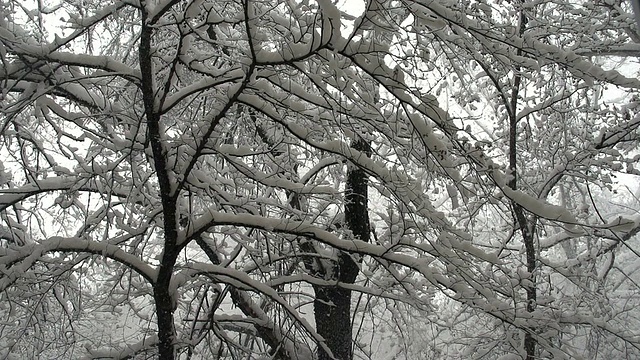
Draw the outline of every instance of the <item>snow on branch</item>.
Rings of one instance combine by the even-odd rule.
[[[323,349],[329,353],[331,352],[313,326],[294,308],[286,300],[281,297],[277,290],[262,282],[253,279],[245,272],[213,264],[197,263],[193,263],[189,265],[189,269],[185,269],[179,276],[183,278],[188,278],[199,275],[205,275],[210,276],[219,281],[231,285],[236,289],[261,293],[277,303],[291,316],[296,323],[300,324],[310,336],[322,345]],[[282,344],[288,347],[287,352],[291,355],[296,355],[300,358],[312,358],[313,356],[309,348],[294,347],[292,342],[286,341]],[[262,308],[256,307],[253,312],[259,313],[263,313]],[[252,302],[251,304],[256,305]]]
[[[621,241],[626,241],[640,232],[640,215],[629,216],[625,215],[620,215],[609,220],[606,224],[598,225],[582,226],[578,228],[574,227],[569,229],[565,229],[558,233],[540,240],[540,245],[541,249],[548,249],[564,241],[584,236],[593,236],[611,242],[611,246],[617,244]]]
[[[108,242],[97,242],[81,238],[74,238],[52,237],[47,239],[41,243],[29,245],[8,249],[0,249],[0,261],[1,271],[4,275],[0,280],[0,291],[11,285],[16,279],[23,276],[37,262],[46,254],[50,252],[70,252],[89,253],[103,256],[111,259],[123,264],[136,272],[153,284],[156,278],[156,270],[138,257],[126,252],[116,245],[110,244],[109,242],[119,243],[136,236],[141,235],[144,231],[138,233],[134,233],[123,235],[113,239]]]
[[[500,28],[489,26],[458,11],[453,10],[445,5],[433,1],[423,5],[438,17],[458,31],[470,34],[495,56],[497,55],[514,62],[518,65],[525,67],[532,67],[531,61],[536,61],[541,66],[547,64],[556,64],[564,67],[575,76],[589,83],[600,81],[626,88],[640,89],[640,79],[627,77],[614,70],[605,70],[601,67],[589,61],[574,51],[567,51],[556,46],[544,43],[535,37],[537,36],[526,33],[521,37],[503,33]],[[520,50],[529,57],[514,57],[510,51],[515,48]],[[518,60],[523,63],[518,64]]]
[[[44,179],[39,179],[19,187],[15,187],[7,189],[0,189],[0,211],[4,211],[9,207],[14,205],[29,198],[43,193],[66,190],[73,191],[84,191],[103,194],[107,193],[124,199],[130,197],[131,193],[129,189],[114,187],[115,186],[108,187],[104,184],[87,181],[86,177],[80,175],[76,176],[63,176],[51,177]]]
[[[87,345],[85,346],[86,350],[89,355],[80,359],[84,360],[105,359],[119,360],[130,359],[134,359],[136,354],[146,351],[152,350],[155,351],[155,347],[158,341],[157,335],[152,335],[146,337],[142,340],[134,344],[129,344],[121,349],[93,349]]]
[[[636,113],[631,120],[623,122],[622,124],[609,127],[601,130],[599,135],[596,138],[596,143],[594,145],[595,149],[603,149],[612,147],[622,142],[629,141],[637,141],[638,137],[636,133],[640,125],[640,113]]]
[[[260,229],[300,236],[315,240],[350,254],[368,255],[377,259],[381,259],[404,266],[419,272],[432,284],[442,286],[458,293],[457,298],[462,299],[479,290],[490,298],[494,297],[492,290],[486,289],[478,283],[465,275],[465,285],[456,280],[453,274],[445,275],[439,269],[429,264],[434,260],[430,257],[423,259],[393,251],[392,248],[355,239],[343,239],[333,233],[320,228],[309,222],[286,219],[279,219],[247,214],[230,214],[211,210],[193,222],[193,228],[187,231],[182,231],[179,235],[179,244],[187,241],[215,226],[229,225]],[[499,260],[474,248],[471,244],[456,242],[452,238],[448,240],[452,245],[474,256],[498,264]],[[455,253],[450,251],[445,255],[452,264],[464,265],[464,260],[457,261]]]

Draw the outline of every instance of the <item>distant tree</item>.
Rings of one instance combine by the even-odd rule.
[[[631,265],[640,228],[636,199],[617,205],[605,196],[620,188],[610,178],[624,172],[636,175],[638,78],[624,76],[595,54],[618,55],[638,43],[631,15],[623,5],[510,2],[506,4],[371,0],[356,15],[330,1],[171,1],[0,3],[1,170],[0,179],[0,355],[5,358],[312,359],[383,358],[373,344],[395,330],[403,335],[388,347],[394,354],[459,357],[564,358],[638,355],[640,324],[634,323],[637,285]],[[423,351],[400,341],[415,319],[424,320]],[[601,98],[604,87],[620,92],[621,103],[604,103]],[[603,9],[592,22],[584,13]]]

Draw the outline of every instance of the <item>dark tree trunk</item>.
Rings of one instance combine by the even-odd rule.
[[[158,343],[159,359],[164,360],[174,360],[174,329],[173,306],[172,295],[168,292],[171,275],[166,273],[163,277],[169,277],[168,281],[163,279],[155,284],[154,289],[154,298],[156,310],[158,333]]]
[[[316,330],[324,339],[327,346],[331,351],[336,359],[343,360],[351,360],[353,356],[352,351],[352,343],[351,304],[351,291],[338,287],[329,287],[315,286],[315,293],[314,310],[316,325]],[[319,345],[318,350],[318,360],[328,360],[333,359]]]
[[[151,61],[151,46],[152,28],[144,23],[141,30],[139,50],[139,57],[142,80],[141,84],[146,120],[148,128],[148,141],[152,151],[155,170],[157,176],[162,207],[164,238],[163,253],[158,270],[158,277],[153,285],[153,289],[158,331],[158,359],[163,360],[173,360],[175,356],[174,321],[174,307],[172,295],[170,291],[170,283],[179,250],[177,243],[176,208],[176,200],[171,191],[171,182],[160,132],[160,114],[156,112],[154,104],[155,89],[153,87],[154,70]],[[143,24],[148,15],[142,6]]]
[[[314,305],[314,312],[317,333],[324,338],[324,345],[333,353],[333,358],[324,350],[322,342],[317,344],[318,360],[336,359],[341,360],[351,360],[353,357],[351,313],[351,291],[337,286],[322,286],[314,285],[315,296]],[[350,230],[357,239],[368,242],[370,238],[370,225],[368,211],[368,178],[366,172],[352,165],[348,170],[345,188],[345,206],[344,211],[346,228]],[[329,280],[350,284],[354,283],[359,272],[358,262],[349,253],[340,253],[337,263],[333,269],[329,270],[314,256],[306,256],[302,258],[306,269],[311,275]],[[257,118],[251,110],[250,115],[256,125],[259,136],[267,143],[272,146],[272,155],[277,158],[283,152],[277,149],[265,131],[257,123]],[[371,155],[370,143],[362,139],[352,141],[351,147],[367,156]],[[289,202],[293,209],[301,210],[300,197],[293,192],[287,191]],[[313,243],[303,240],[299,245],[304,252],[311,254],[316,253]],[[297,170],[297,164],[292,170]]]
[[[524,209],[513,200],[512,205],[514,215],[522,236],[525,247],[526,255],[526,265],[527,271],[530,275],[529,281],[531,285],[526,286],[526,297],[527,301],[526,308],[527,312],[534,312],[536,307],[537,299],[537,293],[535,277],[534,273],[536,268],[536,254],[534,234],[537,220],[535,217],[531,220],[527,219]],[[509,166],[511,178],[508,185],[512,190],[517,190],[517,107],[520,87],[522,78],[519,71],[517,67],[509,107],[510,126],[509,143]],[[526,360],[533,360],[535,356],[537,341],[533,336],[535,329],[525,329],[524,338],[524,349],[526,353]],[[525,0],[519,0],[519,5],[523,7],[520,9],[518,31],[520,36],[524,36],[528,20],[524,11],[524,7]],[[517,53],[518,57],[522,55],[522,50],[518,48]]]
[[[327,346],[331,351],[335,359],[342,360],[349,360],[353,359],[352,342],[351,301],[351,290],[345,289],[338,286],[314,286],[316,298],[314,302],[314,311],[317,333],[323,337]],[[345,188],[345,207],[344,211],[346,227],[352,232],[354,237],[360,240],[368,242],[370,238],[368,207],[368,179],[365,171],[355,167],[350,167],[347,173],[347,180]],[[342,283],[353,284],[359,272],[358,261],[350,254],[342,252],[339,256],[338,263],[335,269],[333,280],[337,280]],[[370,156],[371,151],[369,143],[361,139],[352,141],[352,148]],[[319,360],[327,360],[332,359],[326,351],[318,343],[318,354]]]

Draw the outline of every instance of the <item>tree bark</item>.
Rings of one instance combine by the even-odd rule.
[[[148,128],[148,141],[152,151],[154,165],[157,177],[162,208],[164,237],[163,252],[160,264],[158,268],[158,276],[153,286],[153,294],[155,303],[158,333],[158,359],[163,360],[173,360],[175,356],[174,321],[173,313],[174,309],[173,297],[170,291],[170,283],[179,251],[177,243],[176,199],[171,190],[171,185],[160,128],[160,115],[155,109],[155,90],[153,86],[154,71],[151,61],[151,46],[152,28],[145,23],[147,15],[143,5],[143,23],[141,31],[139,50],[139,57],[142,80],[141,86],[146,120]]]
[[[526,268],[529,275],[529,280],[531,285],[525,286],[526,296],[526,311],[531,312],[535,311],[537,299],[537,292],[534,272],[536,268],[536,252],[534,239],[536,219],[531,220],[527,219],[524,208],[514,201],[512,201],[513,212],[524,243],[526,255]],[[508,185],[512,190],[517,190],[517,108],[521,79],[520,68],[516,67],[515,71],[514,82],[509,107],[510,108],[509,115],[510,120],[509,135],[509,159],[510,179]],[[533,335],[534,328],[524,330],[524,348],[527,360],[534,360],[537,342]],[[524,0],[516,2],[522,7],[519,10],[519,19],[518,32],[520,36],[524,35],[528,20],[523,10]],[[518,48],[517,53],[518,57],[522,55],[522,50]]]
[[[327,346],[333,354],[333,359],[318,343],[318,360],[336,359],[341,360],[349,360],[353,359],[351,311],[351,290],[335,286],[314,286],[316,298],[314,302],[314,311],[317,333],[323,337]],[[345,207],[344,212],[346,225],[355,238],[366,242],[370,241],[368,206],[368,178],[365,171],[354,166],[348,169],[345,190]],[[359,272],[358,261],[350,254],[341,251],[338,258],[338,263],[334,270],[334,279],[341,283],[353,284]],[[362,138],[352,141],[352,148],[368,155],[371,154],[370,144]]]

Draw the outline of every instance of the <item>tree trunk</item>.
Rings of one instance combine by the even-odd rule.
[[[529,275],[529,280],[531,285],[525,286],[526,296],[526,308],[527,312],[531,312],[535,311],[537,300],[537,293],[535,277],[536,261],[536,252],[534,239],[535,233],[536,218],[528,220],[525,214],[525,210],[513,200],[512,206],[516,221],[520,230],[525,247],[526,257],[526,268]],[[517,107],[521,80],[520,69],[517,67],[516,69],[509,107],[510,126],[509,141],[509,166],[511,178],[508,185],[512,190],[517,190],[517,125],[518,121],[517,114]],[[524,342],[523,346],[526,353],[526,360],[533,360],[535,356],[537,342],[533,335],[535,328],[525,329],[524,336]],[[522,7],[519,12],[519,19],[518,32],[520,36],[524,35],[528,20]],[[522,55],[522,50],[518,48],[517,53],[518,57]],[[524,8],[524,0],[520,0],[519,3]]]
[[[349,360],[353,359],[352,342],[351,301],[351,290],[345,289],[338,286],[314,286],[316,298],[314,302],[314,311],[317,333],[323,337],[327,346],[333,354],[333,359],[344,360]],[[349,168],[347,175],[347,180],[345,188],[345,208],[344,212],[347,229],[351,230],[354,237],[360,240],[370,242],[368,206],[368,179],[365,171],[354,166]],[[334,279],[342,283],[353,284],[359,272],[358,262],[350,254],[342,252],[339,256],[338,263],[334,272]],[[362,139],[352,141],[352,148],[368,155],[371,154],[370,144]],[[332,358],[318,343],[318,360],[328,360]]]
[[[160,128],[160,115],[155,108],[155,90],[153,86],[154,69],[151,60],[151,46],[152,28],[145,24],[145,20],[147,16],[146,11],[143,5],[142,10],[143,24],[140,37],[139,53],[140,69],[142,77],[141,87],[145,111],[145,115],[148,128],[148,139],[153,155],[153,161],[157,176],[162,209],[164,237],[163,253],[158,270],[158,276],[153,286],[158,332],[158,359],[163,360],[173,360],[175,356],[174,321],[173,313],[174,309],[173,298],[170,292],[170,284],[179,250],[177,243],[176,200],[171,190],[171,182],[168,172],[169,171],[165,156],[165,151]]]

